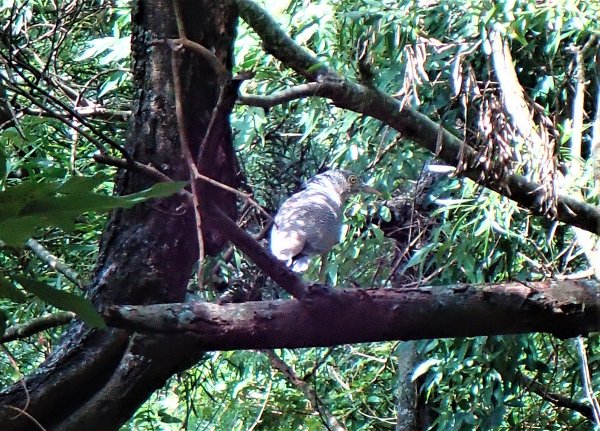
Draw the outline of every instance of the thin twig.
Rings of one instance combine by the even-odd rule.
[[[229,75],[228,71],[222,63],[211,51],[200,44],[196,42],[190,40],[185,37],[180,35],[180,39],[172,39],[171,42],[177,44],[194,52],[206,60],[215,72],[219,81],[219,82],[223,82]]]
[[[20,415],[22,414],[32,421],[39,429],[43,431],[47,431],[35,418],[24,410],[14,406],[10,405],[7,405],[3,407],[16,411]]]
[[[600,427],[600,404],[594,394],[589,368],[585,344],[582,336],[577,336],[575,341],[581,362],[580,364],[581,368],[582,382],[585,394],[591,404],[593,419],[596,425]]]
[[[270,378],[266,392],[265,390],[266,393],[264,397],[264,401],[258,414],[252,425],[249,427],[247,431],[252,431],[260,424],[262,416],[263,415],[269,400],[271,392],[272,386],[273,381]]]
[[[276,92],[265,96],[245,94],[238,97],[238,103],[249,106],[260,107],[266,109],[291,101],[307,97],[318,96],[317,92],[321,84],[317,82],[311,82],[313,83],[300,84],[281,91]]]
[[[177,122],[182,152],[189,169],[192,192],[192,197],[196,226],[198,245],[199,260],[197,274],[198,285],[202,286],[202,275],[205,252],[202,228],[202,220],[199,195],[198,184],[196,180],[200,176],[191,151],[189,138],[187,134],[182,103],[182,85],[180,79],[180,59],[178,50],[173,50],[171,58],[173,80],[175,96],[175,103]],[[176,10],[179,3],[175,0]]]
[[[93,157],[96,162],[125,169],[130,168],[134,169],[150,177],[162,182],[169,182],[174,180],[172,179],[155,168],[136,161],[128,162],[127,160],[102,154],[95,154]],[[251,194],[246,193],[222,183],[200,173],[196,170],[197,178],[218,187],[235,194],[239,196],[253,206],[270,220],[272,217],[262,206],[251,197]],[[184,189],[179,192],[189,198],[193,197],[191,193]]]
[[[264,350],[263,352],[269,359],[272,367],[281,372],[287,381],[303,392],[306,397],[313,408],[320,416],[328,430],[337,431],[347,431],[347,429],[327,407],[321,400],[317,392],[312,386],[297,375],[291,366],[286,363],[272,350]]]
[[[36,240],[31,238],[25,243],[34,253],[37,256],[52,268],[63,275],[69,280],[80,288],[82,288],[79,278],[79,274],[65,263],[55,256]]]
[[[131,168],[161,182],[169,182],[174,181],[173,179],[151,166],[136,161],[130,162],[125,159],[115,157],[103,154],[94,154],[93,158],[96,162],[125,169]]]
[[[5,353],[8,358],[11,365],[15,370],[19,376],[19,382],[23,388],[26,399],[25,405],[22,412],[20,409],[18,414],[13,418],[16,418],[22,414],[28,408],[31,401],[30,393],[28,388],[23,374],[20,369],[18,362],[12,353],[7,347],[0,343],[0,349]]]

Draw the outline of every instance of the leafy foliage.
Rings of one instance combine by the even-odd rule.
[[[581,175],[562,175],[562,186],[598,203],[593,180],[592,134],[593,102],[598,98],[597,51],[599,2],[538,2],[534,1],[402,2],[357,0],[342,2],[293,1],[269,8],[289,34],[341,75],[378,88],[431,117],[477,148],[484,159],[503,158],[512,170],[545,183],[562,166],[582,165]],[[2,46],[18,47],[19,54],[11,58],[0,49],[0,143],[0,238],[8,247],[0,248],[0,328],[24,322],[48,309],[48,305],[76,311],[91,324],[100,324],[93,310],[65,287],[65,277],[22,246],[34,234],[48,249],[84,274],[92,268],[105,211],[174,192],[182,184],[164,184],[128,197],[109,196],[108,170],[90,159],[100,149],[112,154],[123,141],[132,98],[129,53],[130,12],[127,3],[98,1],[48,3],[31,0],[0,4],[3,25]],[[347,207],[344,240],[323,262],[315,261],[306,276],[312,280],[326,278],[332,285],[361,287],[538,280],[552,275],[576,273],[589,265],[576,249],[572,230],[526,213],[504,197],[452,176],[437,177],[433,185],[418,194],[431,156],[377,121],[340,109],[319,98],[307,98],[265,110],[240,105],[231,120],[242,171],[257,200],[272,212],[309,177],[326,167],[341,166],[361,173],[383,192],[383,201],[355,198]],[[529,390],[519,380],[520,374],[536,379],[551,391],[581,402],[585,399],[579,378],[580,364],[572,343],[541,334],[420,341],[413,375],[423,407],[429,411],[429,430],[589,429],[590,423],[569,409],[559,408]],[[299,388],[283,378],[262,352],[217,352],[173,381],[138,411],[126,429],[323,429],[323,419]],[[317,391],[320,402],[350,430],[395,428],[395,343],[380,344],[278,352],[299,377]],[[533,103],[532,116],[553,146],[549,156],[532,150],[529,141],[515,130],[504,111],[490,53],[489,36],[497,30],[510,47],[519,81]],[[263,51],[254,33],[240,22],[236,50],[236,69],[257,72],[242,91],[269,95],[304,81]],[[261,287],[260,298],[282,295],[236,251],[208,261],[207,279],[219,276],[227,286]],[[2,358],[2,383],[6,383],[35,368],[60,334],[60,329],[9,346],[21,367],[18,371]],[[580,155],[570,151],[574,130],[572,108],[578,67],[588,83]],[[587,338],[594,389],[600,388],[599,336]],[[243,220],[250,231],[259,232],[266,222],[252,213]],[[44,301],[36,301],[14,285],[15,281]],[[408,214],[393,203],[400,201],[409,207]],[[204,298],[215,299],[220,292],[207,292]]]

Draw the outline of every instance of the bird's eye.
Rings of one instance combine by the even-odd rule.
[[[355,184],[357,181],[357,177],[353,175],[349,177],[349,180],[350,184]]]

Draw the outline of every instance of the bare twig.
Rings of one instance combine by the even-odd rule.
[[[82,289],[79,279],[79,274],[65,263],[51,253],[43,246],[39,242],[32,238],[26,241],[26,244],[35,254],[52,268],[62,274],[73,283]]]
[[[45,428],[32,416],[23,409],[10,405],[6,405],[4,406],[0,406],[0,407],[4,407],[4,408],[16,411],[20,416],[21,414],[25,416],[29,419],[35,424],[37,428],[43,431],[46,431],[46,428]]]
[[[264,401],[258,414],[252,425],[246,430],[248,431],[252,431],[260,424],[262,416],[268,403],[270,397],[272,386],[272,379],[270,379],[266,390],[265,389]]]
[[[600,403],[594,394],[587,357],[586,347],[582,336],[577,336],[575,341],[581,362],[580,364],[581,368],[582,382],[585,394],[591,404],[592,416],[595,424],[600,427]]]
[[[347,429],[327,407],[321,400],[316,390],[308,383],[297,375],[291,366],[286,363],[272,350],[266,350],[262,352],[269,358],[272,367],[276,369],[282,373],[286,380],[298,389],[303,392],[313,408],[317,411],[321,418],[327,429],[333,431],[346,431]]]
[[[130,159],[131,157],[128,151],[121,145],[110,138],[96,127],[88,122],[73,109],[68,105],[56,97],[48,91],[40,87],[35,83],[30,80],[21,72],[17,70],[17,74],[33,89],[41,93],[44,97],[46,103],[41,103],[27,92],[12,83],[8,83],[12,91],[18,92],[22,96],[27,98],[40,108],[47,110],[47,102],[49,101],[59,107],[70,115],[110,146],[120,152],[125,158]],[[83,135],[98,147],[102,152],[106,152],[101,143],[89,135]],[[70,123],[58,116],[56,118],[60,119],[68,125]],[[6,62],[6,56],[3,57]]]
[[[184,113],[182,103],[182,86],[180,78],[180,69],[179,65],[180,61],[179,52],[173,49],[172,56],[172,69],[175,97],[176,114],[182,151],[189,169],[192,191],[192,198],[196,223],[196,229],[198,244],[199,259],[197,275],[198,285],[202,286],[202,277],[204,258],[205,253],[202,229],[202,219],[200,205],[200,195],[196,178],[199,178],[200,174],[196,165],[191,151],[189,138],[185,124]],[[175,1],[176,6],[179,3]]]
[[[103,154],[95,154],[93,157],[96,162],[125,169],[131,168],[148,176],[162,182],[169,182],[173,181],[170,177],[164,174],[155,168],[151,166],[143,164],[137,161],[130,162],[125,159],[123,159]]]
[[[23,374],[20,369],[18,362],[10,350],[2,343],[0,343],[0,348],[6,355],[11,365],[15,370],[19,376],[19,382],[23,389],[26,399],[25,406],[24,404],[23,410],[26,410],[28,408],[31,401],[30,393],[24,378]],[[21,412],[15,416],[15,418],[21,415]]]
[[[238,96],[238,101],[240,104],[257,107],[261,107],[267,109],[290,101],[313,96],[318,96],[317,91],[320,85],[319,83],[313,82],[311,83],[301,84],[272,94],[267,96],[253,95],[246,94]]]
[[[573,64],[573,69],[574,91],[572,103],[571,133],[570,144],[571,157],[570,164],[570,171],[577,179],[581,174],[581,166],[580,161],[583,129],[584,113],[584,97],[586,86],[584,72],[585,66],[582,51],[574,46],[571,49],[574,55]]]
[[[196,42],[190,40],[180,34],[180,39],[173,39],[171,43],[177,44],[194,52],[206,60],[215,72],[218,78],[219,82],[223,82],[230,74],[222,63],[211,51],[200,44]]]
[[[136,161],[129,162],[126,160],[102,154],[95,154],[93,157],[96,162],[125,169],[130,168],[134,169],[150,177],[162,182],[166,182],[173,181],[173,179],[159,171],[155,168]],[[253,199],[251,194],[243,192],[213,179],[202,174],[197,171],[197,178],[201,180],[228,191],[239,196],[246,201],[269,219],[271,219],[271,215],[257,202]],[[179,193],[189,198],[192,198],[192,194],[183,188]]]

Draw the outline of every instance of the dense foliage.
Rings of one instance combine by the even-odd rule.
[[[464,2],[295,1],[272,7],[270,11],[291,36],[342,75],[395,95],[479,149],[488,158],[504,160],[509,168],[546,184],[550,196],[556,188],[598,203],[594,179],[593,119],[598,116],[600,6],[599,2],[474,1]],[[508,199],[456,176],[438,175],[424,188],[432,155],[372,119],[340,109],[319,98],[305,98],[266,110],[238,105],[231,122],[246,189],[271,213],[302,181],[326,167],[339,166],[360,172],[384,193],[380,200],[353,198],[348,207],[344,241],[321,262],[317,259],[305,277],[325,279],[334,286],[378,287],[426,284],[523,282],[580,272],[589,266],[570,228],[530,215]],[[82,284],[91,270],[105,218],[97,212],[125,204],[110,198],[112,169],[95,163],[92,156],[100,150],[116,155],[125,139],[132,98],[129,52],[130,11],[126,2],[29,0],[0,4],[0,57],[0,183],[3,193],[23,187],[54,187],[56,200],[68,196],[61,187],[78,187],[77,208],[59,213],[60,220],[34,220],[11,244],[10,237],[22,227],[2,226],[4,207],[0,209],[1,265],[0,308],[9,326],[25,322],[57,307],[69,309],[70,300],[55,303],[33,290],[28,298],[7,280],[39,280],[56,289],[77,292],[79,287],[22,244],[29,234],[80,274]],[[275,352],[294,372],[297,379],[285,378],[268,352],[216,352],[172,381],[139,410],[126,429],[323,429],[324,409],[351,430],[395,428],[397,342]],[[581,360],[574,342],[536,333],[524,336],[429,340],[417,343],[414,378],[419,400],[432,430],[589,430],[591,422],[569,408],[558,407],[524,383],[523,376],[534,379],[552,393],[586,404],[581,382]],[[497,31],[507,42],[545,147],[536,149],[516,131],[503,108],[490,53],[490,36]],[[235,72],[253,70],[256,75],[241,88],[247,94],[270,94],[304,81],[264,52],[256,35],[241,21],[236,44]],[[283,294],[236,251],[226,251],[222,257],[207,260],[204,283],[215,288],[202,294],[211,299],[252,291],[261,298]],[[58,328],[7,345],[0,359],[0,384],[6,384],[35,369],[62,332]],[[593,388],[600,389],[600,338],[596,335],[586,338]],[[579,85],[585,85],[579,153],[573,152],[577,120],[574,100]],[[267,222],[250,208],[242,219],[248,231],[259,232]],[[42,214],[58,202],[49,199],[37,211]],[[314,390],[316,404],[306,393]]]

